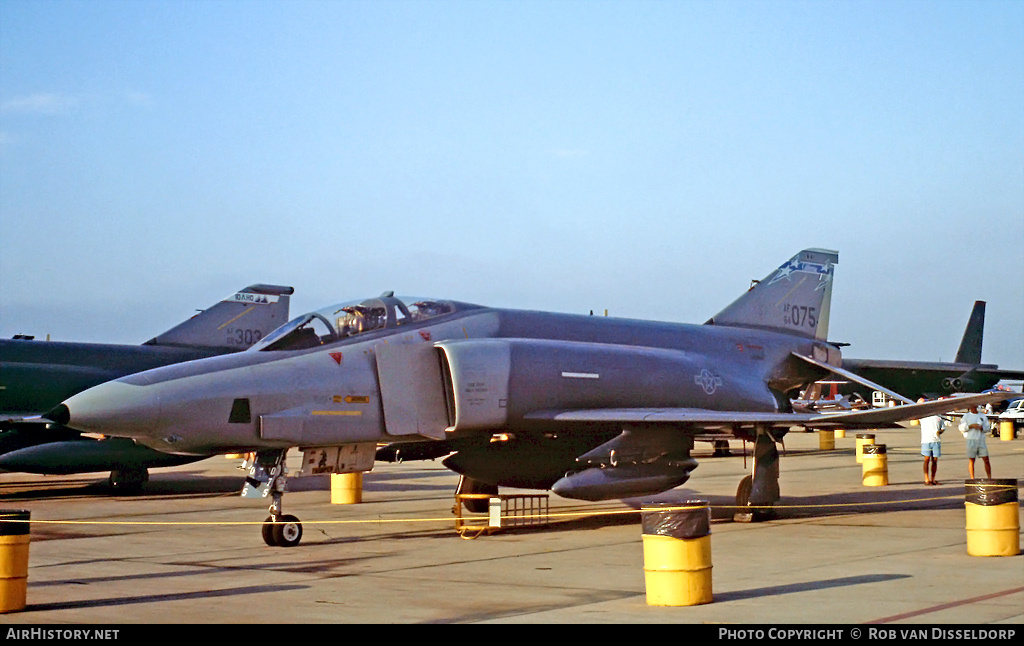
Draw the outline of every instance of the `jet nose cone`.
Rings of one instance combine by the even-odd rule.
[[[160,406],[159,399],[151,387],[126,384],[120,381],[111,381],[89,389],[73,396],[44,416],[58,423],[80,431],[113,436],[130,437],[146,436],[157,431],[160,418]]]

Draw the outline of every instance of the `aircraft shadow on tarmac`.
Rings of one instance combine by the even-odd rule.
[[[863,490],[804,496],[783,496],[780,501],[770,508],[756,508],[766,510],[770,519],[802,519],[843,515],[923,510],[962,509],[965,501],[963,480],[950,480],[948,484],[932,487],[906,488],[918,483],[894,483],[886,487],[867,487]],[[734,497],[709,495],[677,489],[648,502],[666,503],[702,500],[710,504],[713,521],[733,521],[738,513],[749,510],[736,505]],[[637,501],[628,501],[633,506],[640,507],[641,503]]]
[[[142,487],[141,491],[135,494],[116,494],[112,493],[105,478],[85,477],[80,476],[55,478],[43,476],[38,480],[27,480],[9,483],[0,483],[0,502],[8,502],[32,500],[54,500],[62,498],[92,498],[99,497],[132,499],[219,496],[230,493],[236,495],[241,491],[244,475],[232,476],[211,476],[190,472],[176,472],[163,474],[154,474]]]
[[[732,601],[782,595],[786,594],[863,584],[883,582],[901,579],[911,578],[911,575],[899,574],[875,574],[871,575],[861,575],[828,579],[742,590],[722,592],[714,592],[715,602]]]
[[[237,476],[212,476],[199,470],[178,470],[165,472],[154,472],[137,494],[116,494],[111,492],[107,480],[100,475],[52,476],[39,476],[35,478],[22,478],[14,482],[0,482],[0,501],[12,501],[42,499],[52,500],[64,497],[119,497],[137,499],[148,497],[167,497],[239,494],[246,476],[240,469]],[[421,472],[407,473],[372,473],[365,479],[363,489],[367,492],[407,492],[417,493],[438,492],[450,497],[456,486],[458,477],[453,474],[451,483],[417,484],[409,481],[418,479],[438,477],[436,473]],[[289,478],[288,491],[330,491],[329,474]]]
[[[208,591],[183,593],[142,595],[133,597],[121,596],[103,599],[96,599],[45,604],[29,604],[25,606],[24,612],[77,609],[138,604],[143,603],[158,603],[194,599],[211,599],[251,594],[265,594],[269,592],[277,592],[303,589],[309,587],[300,585],[275,585],[261,586],[248,586]]]

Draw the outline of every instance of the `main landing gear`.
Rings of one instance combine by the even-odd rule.
[[[108,485],[113,492],[117,494],[134,494],[139,492],[148,480],[148,470],[144,468],[124,468],[111,471],[108,481]]]
[[[456,492],[456,507],[461,501],[466,510],[472,513],[486,513],[489,509],[489,498],[498,496],[498,486],[480,482],[463,475],[460,479]]]
[[[757,522],[767,520],[774,516],[774,511],[770,508],[781,498],[779,486],[779,455],[775,439],[766,426],[758,426],[755,434],[752,474],[742,479],[736,492],[736,504],[739,509],[734,516],[734,521],[745,522]]]
[[[284,463],[286,451],[281,450],[257,452],[251,460],[247,459],[243,466],[249,468],[241,497],[252,498],[265,498],[270,496],[272,500],[269,510],[270,514],[263,523],[261,531],[264,542],[269,546],[292,547],[299,544],[303,531],[301,523],[295,516],[282,513],[282,502],[286,479]]]

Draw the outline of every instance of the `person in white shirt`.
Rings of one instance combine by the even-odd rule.
[[[959,429],[967,441],[967,452],[969,477],[974,480],[975,476],[974,462],[976,458],[981,457],[984,463],[987,478],[992,479],[991,466],[985,438],[990,430],[991,426],[987,416],[979,413],[977,406],[971,406],[970,411],[963,416],[959,425]]]
[[[936,415],[919,420],[921,431],[921,452],[924,457],[924,480],[926,485],[938,485],[936,478],[938,459],[941,454],[941,443],[940,436],[945,429],[945,420],[941,417]],[[927,401],[923,397],[919,402]]]

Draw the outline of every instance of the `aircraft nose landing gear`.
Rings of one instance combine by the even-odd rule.
[[[292,515],[282,515],[276,516],[272,515],[267,517],[262,527],[262,537],[266,544],[270,546],[290,547],[298,545],[301,539],[303,531],[302,526],[298,519]]]
[[[248,459],[242,466],[249,469],[241,497],[271,497],[270,514],[263,523],[261,530],[262,537],[267,546],[292,547],[299,544],[303,531],[301,523],[295,516],[282,514],[282,500],[285,487],[286,477],[284,465],[285,451],[257,452],[251,463]]]

